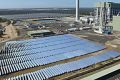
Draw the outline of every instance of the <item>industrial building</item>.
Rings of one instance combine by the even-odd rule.
[[[113,30],[116,31],[120,31],[120,16],[113,16],[113,19],[111,23],[109,23],[109,25],[113,26]]]
[[[117,16],[120,12],[120,3],[106,2],[100,2],[96,4],[96,12],[95,10],[96,14],[96,19],[99,19],[100,18],[100,14],[101,10],[100,12],[101,8],[105,9],[104,14],[106,17],[104,17],[108,19],[105,19],[109,22],[110,21],[112,21],[113,17],[113,16]],[[107,13],[107,14],[106,15],[106,13]]]
[[[36,30],[32,31],[28,31],[27,35],[28,33],[28,36],[35,38],[36,37],[45,37],[52,36],[56,33],[51,32],[53,31],[47,30]]]
[[[106,2],[100,2],[96,4],[96,10],[95,11],[96,15],[96,19],[95,22],[96,20],[95,26],[94,24],[95,30],[94,31],[98,33],[102,33],[100,34],[104,33],[107,34],[112,33],[112,31],[114,27],[114,26],[109,25],[110,22],[113,21],[113,16],[115,16],[119,15],[120,11],[120,3]]]

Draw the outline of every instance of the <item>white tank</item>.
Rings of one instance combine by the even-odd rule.
[[[80,17],[80,20],[86,22],[88,22],[89,19],[85,17]]]

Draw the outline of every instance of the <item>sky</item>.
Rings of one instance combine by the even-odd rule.
[[[75,0],[0,0],[0,9],[15,8],[53,8],[58,7],[56,8],[62,7],[60,8],[67,7],[75,7]],[[120,0],[80,0],[80,7],[94,7],[96,2],[100,2],[107,1],[120,3]]]

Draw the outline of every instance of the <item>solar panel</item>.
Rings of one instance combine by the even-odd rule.
[[[75,61],[62,64],[57,65],[43,69],[39,70],[38,71],[26,74],[22,75],[24,76],[18,76],[22,78],[21,79],[25,76],[28,75],[26,76],[30,75],[28,76],[35,76],[33,77],[37,76],[39,76],[35,78],[32,80],[37,80],[38,78],[43,79],[48,79],[55,76],[66,73],[66,72],[70,72],[76,70],[84,68],[94,64],[97,63],[110,59],[110,57],[114,58],[120,56],[120,53],[114,51],[110,51],[108,52],[94,56],[90,57]],[[18,79],[18,77],[15,77],[15,79]],[[10,77],[9,79],[11,79]]]
[[[94,43],[87,40],[77,38],[70,35],[62,35],[58,36],[55,36],[43,38],[38,39],[34,39],[26,41],[17,41],[9,42],[5,45],[7,46],[4,53],[6,54],[0,54],[2,56],[3,56],[1,60],[1,65],[0,67],[5,67],[5,69],[6,71],[8,67],[13,69],[10,72],[10,70],[5,73],[2,72],[1,75],[17,71],[25,69],[30,68],[37,66],[45,65],[51,63],[67,59],[72,58],[83,55],[94,52],[104,49],[105,47],[101,45],[97,45]],[[21,48],[21,45],[25,45],[23,46]],[[7,49],[7,47],[9,48],[10,46],[10,49]],[[104,55],[103,57],[105,57]],[[67,40],[64,40],[65,39]],[[57,40],[59,41],[56,41]],[[44,43],[45,42],[47,43]],[[56,45],[57,44],[59,45]],[[33,46],[30,46],[31,45]],[[14,67],[16,68],[13,68]]]

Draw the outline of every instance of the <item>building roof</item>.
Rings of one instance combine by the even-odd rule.
[[[120,3],[108,2],[98,2],[97,4],[96,2],[96,7],[105,7],[103,6],[115,8],[120,8]]]
[[[39,34],[51,32],[50,30],[36,30],[34,31],[28,31],[28,35],[34,34],[38,34],[39,32]]]

